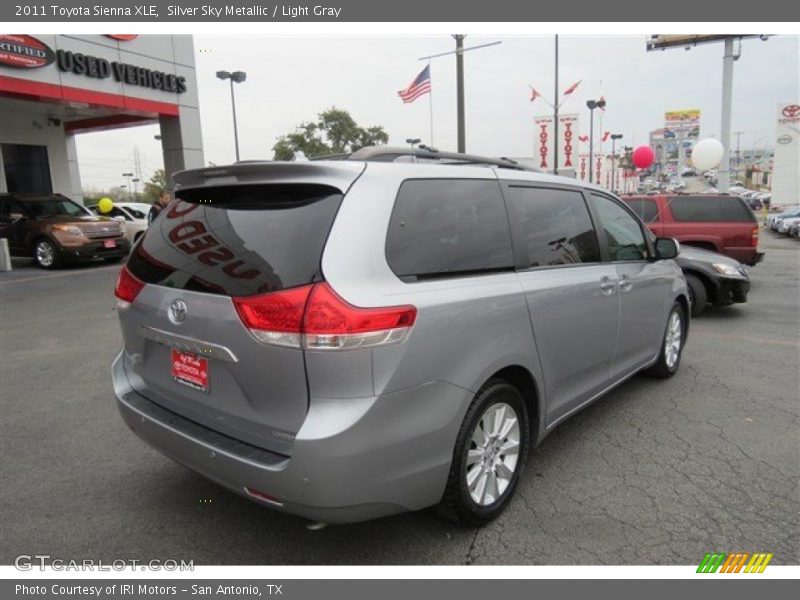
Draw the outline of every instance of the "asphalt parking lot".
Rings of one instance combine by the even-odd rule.
[[[0,563],[9,565],[17,554],[45,554],[64,559],[185,559],[200,564],[697,564],[707,551],[773,551],[773,564],[800,564],[800,369],[800,243],[765,231],[760,244],[767,254],[765,262],[751,270],[752,288],[748,304],[709,310],[694,322],[679,374],[666,382],[637,376],[560,427],[533,453],[512,506],[494,523],[480,530],[464,529],[441,520],[429,511],[311,532],[300,519],[273,512],[233,495],[146,447],[124,426],[115,409],[110,380],[110,364],[121,345],[112,292],[119,266],[91,266],[44,273],[19,260],[13,273],[0,273]]]

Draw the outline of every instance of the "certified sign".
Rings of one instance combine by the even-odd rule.
[[[52,63],[55,59],[55,54],[49,47],[39,40],[31,36],[25,35],[12,35],[0,34],[0,64],[15,68],[34,68],[43,67]]]

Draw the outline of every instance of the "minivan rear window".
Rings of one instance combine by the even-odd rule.
[[[249,296],[307,284],[321,279],[320,265],[323,248],[342,198],[341,191],[328,186],[307,184],[267,184],[212,187],[178,191],[176,200],[155,219],[143,239],[135,248],[128,262],[130,273],[147,283],[188,290],[234,296]]]
[[[498,182],[489,180],[430,179],[426,180],[407,180],[401,185],[390,221],[386,245],[387,262],[398,277],[412,281],[426,279],[487,273],[513,269],[514,264],[508,218]]]
[[[676,196],[667,200],[674,219],[679,222],[755,222],[756,219],[749,207],[740,199],[736,197],[698,196]]]

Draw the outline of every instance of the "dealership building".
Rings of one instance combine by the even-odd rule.
[[[81,202],[82,194],[75,137],[83,133],[159,123],[164,166],[168,174],[186,168],[200,167],[204,165],[192,36],[175,35],[20,35],[0,35],[0,192],[41,193],[57,192]]]

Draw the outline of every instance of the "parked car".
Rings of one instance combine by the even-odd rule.
[[[797,217],[795,216],[800,216],[800,206],[793,206],[772,214],[768,215],[766,222],[766,226],[774,231],[778,231],[780,223],[783,219]]]
[[[125,235],[131,244],[135,243],[148,228],[147,215],[151,205],[143,203],[133,203],[115,202],[113,207],[108,214],[103,215],[95,205],[89,208],[95,214],[121,220],[124,224]]]
[[[344,160],[246,163],[176,173],[176,200],[149,228],[120,274],[115,291],[125,346],[112,366],[115,395],[123,419],[138,436],[163,453],[237,493],[268,507],[324,522],[351,522],[436,505],[446,514],[465,523],[484,524],[498,515],[510,501],[530,449],[564,420],[641,369],[664,378],[676,373],[689,325],[688,295],[673,239],[652,240],[640,220],[614,195],[574,180],[523,170],[514,162],[430,151],[382,147],[362,149]],[[392,162],[392,158],[414,155],[420,162]]]
[[[791,217],[787,217],[780,220],[777,225],[777,229],[778,233],[786,234],[789,235],[792,226],[793,226],[800,222],[800,216],[795,216]]]
[[[746,303],[750,285],[749,276],[744,266],[737,261],[724,255],[688,245],[682,245],[676,261],[683,271],[688,287],[692,316],[695,317],[701,314],[709,304],[716,306],[724,306],[736,303]]]
[[[673,237],[685,245],[692,245],[723,254],[747,265],[754,265],[763,260],[764,253],[758,251],[759,229],[757,219],[744,200],[734,196],[705,194],[690,194],[682,195],[663,194],[652,196],[626,196],[622,199],[640,216],[657,237]]]
[[[796,238],[800,237],[800,222],[794,222],[790,227],[788,231],[788,235],[791,237]]]
[[[56,268],[68,260],[101,258],[108,262],[117,262],[130,251],[130,243],[124,238],[122,225],[110,218],[93,216],[82,206],[60,194],[33,195],[19,194],[0,194],[0,236],[8,239],[11,256],[32,256],[38,266],[45,269]]]

